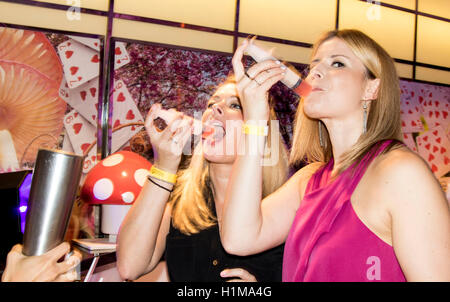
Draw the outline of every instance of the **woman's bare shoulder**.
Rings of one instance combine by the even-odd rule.
[[[444,195],[437,179],[424,159],[404,146],[390,151],[380,156],[374,163],[371,175],[371,182],[377,189],[379,196],[387,200],[391,200],[390,205],[397,206],[403,203],[411,205],[413,200],[417,200],[419,203],[423,200],[435,199],[439,203],[444,199]]]
[[[377,172],[378,176],[385,177],[386,174],[391,175],[397,175],[402,176],[403,173],[412,172],[420,173],[420,172],[424,173],[429,176],[433,174],[428,173],[431,172],[427,164],[423,158],[406,147],[402,146],[380,155],[374,163],[374,170]]]

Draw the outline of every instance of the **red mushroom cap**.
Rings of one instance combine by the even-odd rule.
[[[119,151],[107,157],[94,166],[87,175],[81,191],[81,198],[86,202],[93,204],[104,204],[131,205],[135,200],[139,194],[147,178],[147,176],[152,165],[148,160],[134,152],[126,151]]]

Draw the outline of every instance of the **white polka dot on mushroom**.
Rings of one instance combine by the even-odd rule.
[[[113,183],[110,179],[106,178],[102,178],[97,181],[94,185],[93,190],[94,197],[100,200],[105,200],[109,198],[112,194],[114,190],[114,186]]]
[[[133,193],[131,192],[126,192],[121,195],[122,196],[122,200],[126,203],[131,203],[133,202],[135,197]]]
[[[139,169],[135,171],[134,175],[134,179],[138,185],[142,187],[144,184],[146,180],[147,176],[149,173],[150,172],[146,169]]]
[[[108,166],[113,166],[117,165],[123,161],[124,157],[122,154],[113,154],[103,160],[102,164],[105,166],[110,167]]]

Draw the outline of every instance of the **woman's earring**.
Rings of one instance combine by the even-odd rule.
[[[321,147],[324,148],[324,144],[323,140],[322,129],[321,121],[319,119],[318,123],[319,137],[319,142]]]
[[[366,133],[367,131],[367,116],[368,110],[367,101],[364,101],[363,106],[363,133]]]

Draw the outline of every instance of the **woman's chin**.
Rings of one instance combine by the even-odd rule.
[[[234,148],[232,148],[231,152],[225,148],[224,140],[214,141],[216,140],[203,140],[202,145],[202,149],[204,158],[208,161],[214,163],[223,163],[234,162],[235,156]]]

